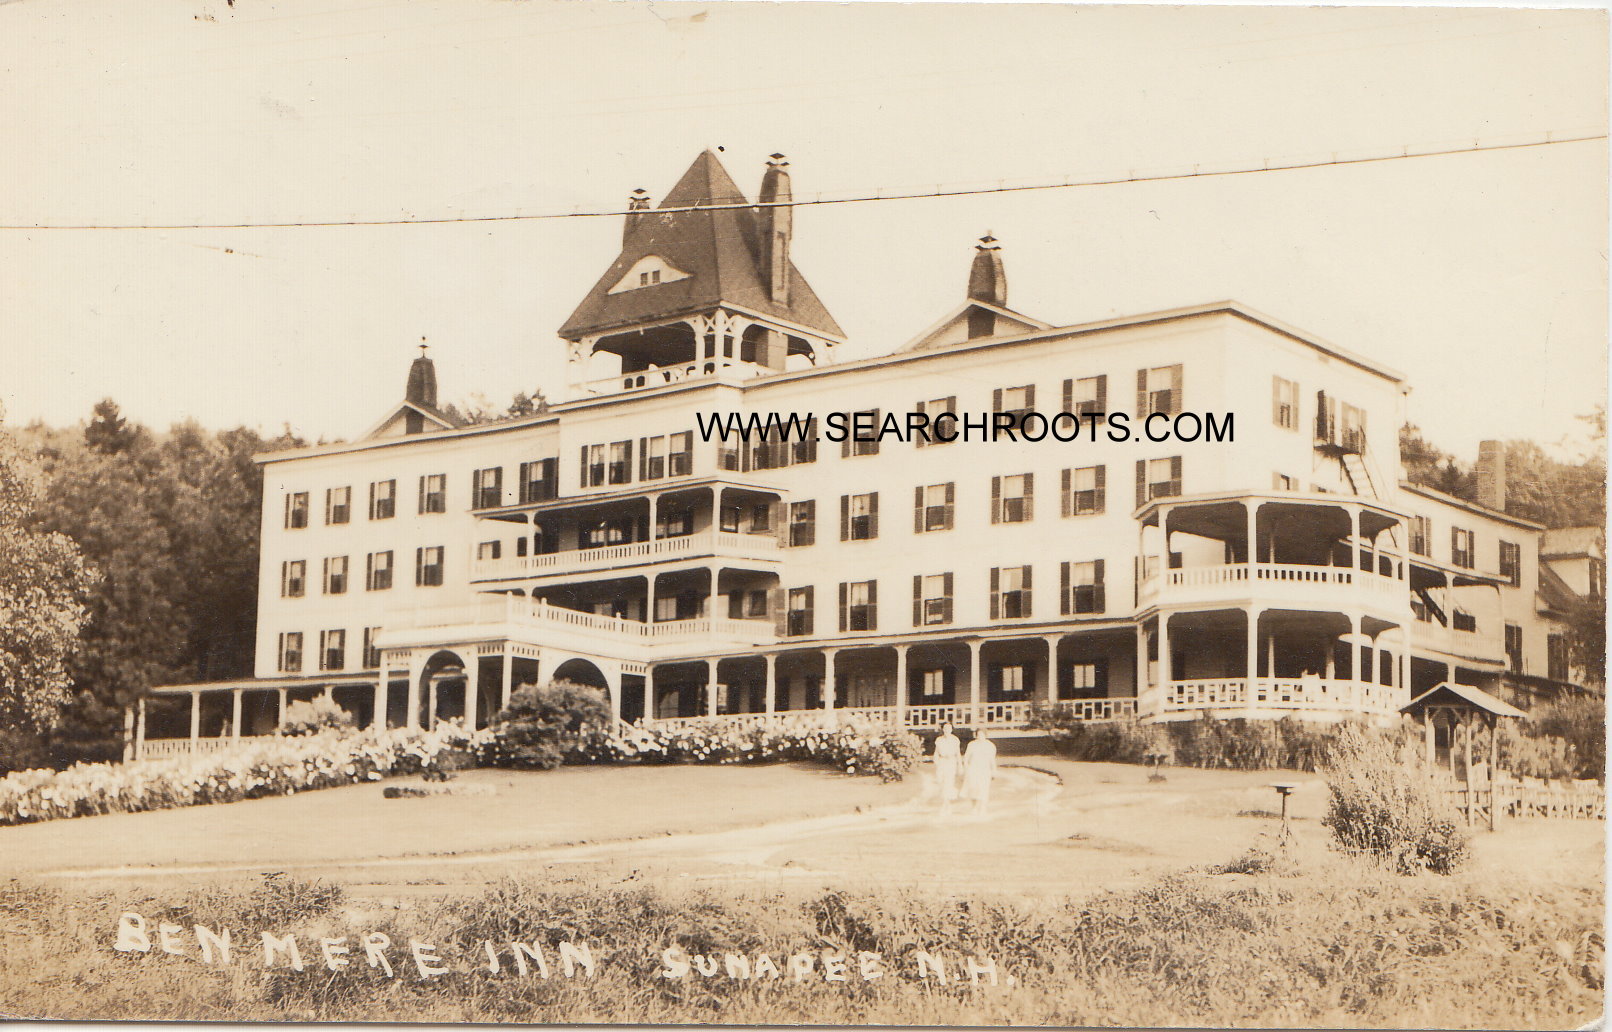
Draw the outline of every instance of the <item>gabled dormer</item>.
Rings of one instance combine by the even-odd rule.
[[[610,288],[608,293],[613,294],[655,286],[665,283],[670,283],[689,278],[691,274],[678,268],[661,256],[654,254],[645,256],[634,263],[615,285]]]
[[[427,345],[421,344],[421,353],[411,365],[407,381],[404,400],[359,439],[371,439],[396,437],[438,430],[454,429],[461,425],[453,417],[437,408],[437,379],[433,361],[426,354]]]
[[[989,232],[978,242],[970,270],[966,301],[899,349],[898,352],[930,350],[992,337],[1003,337],[1049,329],[1050,324],[1007,308],[1007,280],[999,242]]]

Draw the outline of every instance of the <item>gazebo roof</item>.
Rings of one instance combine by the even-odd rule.
[[[1407,713],[1417,713],[1432,705],[1455,705],[1486,712],[1502,717],[1524,718],[1526,714],[1521,710],[1473,686],[1445,682],[1438,685],[1407,703],[1401,711]]]

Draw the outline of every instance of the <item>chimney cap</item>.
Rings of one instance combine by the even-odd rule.
[[[1000,250],[1000,243],[989,230],[980,238],[977,249],[981,251]]]
[[[769,167],[784,167],[790,164],[783,153],[774,152],[770,157],[768,163]]]

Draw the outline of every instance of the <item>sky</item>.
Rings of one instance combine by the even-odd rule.
[[[771,152],[789,155],[797,198],[1235,165],[1607,131],[1607,25],[1603,11],[1403,8],[1101,7],[1060,4],[552,3],[545,0],[234,0],[25,0],[0,6],[0,227],[0,258],[0,399],[8,422],[76,423],[108,395],[132,418],[160,428],[184,419],[333,439],[357,437],[399,400],[416,343],[429,339],[445,401],[505,403],[518,390],[566,396],[565,349],[554,332],[617,254],[620,217],[389,226],[214,230],[26,228],[38,226],[284,222],[615,211],[638,186],[658,200],[707,146],[752,197]],[[793,258],[850,337],[847,359],[892,351],[962,302],[974,240],[988,230],[1002,241],[1013,307],[1058,326],[1231,298],[1408,374],[1412,415],[1429,439],[1469,461],[1483,438],[1532,438],[1574,455],[1584,438],[1577,415],[1605,402],[1607,386],[1607,141],[1599,141],[1318,169],[950,198],[801,207]]]

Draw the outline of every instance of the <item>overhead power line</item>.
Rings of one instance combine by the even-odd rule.
[[[532,213],[517,212],[502,214],[280,222],[105,224],[0,224],[0,230],[220,230],[421,225],[589,218],[743,208],[844,204],[954,197],[1246,175],[1273,172],[1378,163],[1419,158],[1524,149],[1609,139],[1605,132],[1587,131],[1563,134],[1558,132],[1486,143],[1477,138],[1469,145],[1402,146],[1392,150],[1354,153],[1334,152],[1325,157],[1227,165],[1197,165],[1160,170],[1033,181],[997,180],[994,184],[881,189],[836,195],[819,193],[782,202],[741,202],[678,207]]]

